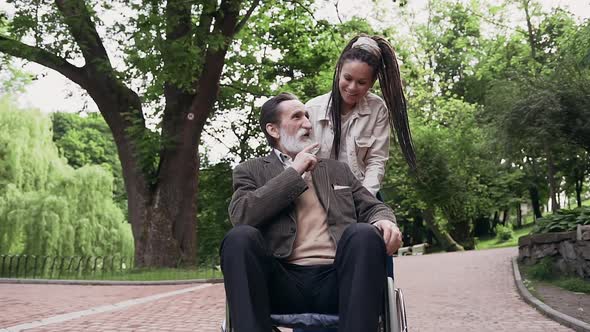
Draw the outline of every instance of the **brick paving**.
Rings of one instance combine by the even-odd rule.
[[[190,287],[195,285],[138,286],[88,286],[21,284],[0,284],[0,328],[21,324],[44,318],[76,311],[83,310],[102,305],[120,302],[126,300],[135,299],[179,289]]]
[[[512,272],[511,258],[517,255],[517,248],[505,248],[488,250],[401,257],[396,260],[396,286],[403,289],[407,305],[408,323],[412,332],[417,331],[503,331],[524,332],[573,331],[545,317],[521,300],[516,289]]]
[[[396,260],[397,286],[403,289],[406,298],[410,331],[515,331],[572,331],[546,318],[522,301],[516,291],[512,274],[510,258],[517,254],[516,248],[401,257]],[[214,284],[185,293],[167,297],[107,312],[99,313],[26,330],[38,332],[43,331],[182,331],[217,332],[224,313],[224,293],[222,284]],[[18,324],[27,323],[61,314],[79,311],[99,306],[195,286],[193,285],[167,286],[69,286],[47,285],[0,285],[0,329]]]

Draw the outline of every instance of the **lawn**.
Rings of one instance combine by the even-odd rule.
[[[222,275],[220,271],[212,269],[193,269],[169,268],[167,269],[138,269],[126,272],[119,272],[102,274],[98,273],[94,275],[77,276],[71,279],[85,280],[83,279],[90,280],[94,279],[99,280],[134,281],[149,281],[172,280],[206,279],[213,278],[222,278]]]
[[[524,279],[529,280],[527,288],[535,290],[535,283],[545,283],[574,292],[590,294],[590,282],[574,275],[561,275],[551,266],[552,262],[548,260],[542,261],[540,263],[530,266],[519,264],[519,268]]]
[[[42,264],[26,265],[26,260],[20,258],[13,261],[9,260],[3,264],[0,260],[0,277],[5,278],[46,279],[83,280],[105,280],[128,281],[149,281],[223,278],[218,265],[212,263],[204,264],[198,267],[196,266],[173,268],[125,268],[125,263],[118,269],[104,269],[102,264],[77,268],[75,264],[73,266],[62,259],[58,258],[54,260],[58,264]]]
[[[528,224],[520,228],[514,230],[514,235],[511,239],[506,241],[502,241],[495,236],[488,236],[476,238],[475,242],[476,250],[490,249],[497,248],[512,247],[518,245],[518,238],[522,236],[527,235],[532,231],[533,224]]]
[[[153,281],[176,280],[208,279],[213,278],[223,278],[221,271],[211,268],[204,269],[204,268],[164,268],[160,269],[137,269],[121,272],[122,271],[110,272],[100,272],[78,273],[67,272],[47,274],[42,274],[34,276],[28,276],[29,279],[50,279],[73,280],[94,280],[117,281]],[[23,278],[20,274],[18,277]]]

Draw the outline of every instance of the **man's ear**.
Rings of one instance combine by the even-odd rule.
[[[267,123],[265,128],[266,128],[267,133],[276,140],[278,140],[280,136],[279,131],[279,126],[276,124],[271,123]]]

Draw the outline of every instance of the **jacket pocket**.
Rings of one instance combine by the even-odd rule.
[[[364,172],[365,159],[369,149],[370,149],[376,139],[376,137],[371,135],[372,136],[359,136],[355,137],[355,142],[357,159],[362,167],[361,167]]]
[[[336,220],[340,224],[348,224],[353,223],[356,218],[355,206],[352,191],[350,187],[332,191],[332,200],[330,204],[330,214],[332,220]]]

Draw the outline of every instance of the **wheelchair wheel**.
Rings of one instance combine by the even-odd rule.
[[[388,277],[387,282],[383,313],[380,318],[378,332],[406,332],[408,331],[404,300],[401,289],[396,289],[393,278]]]

